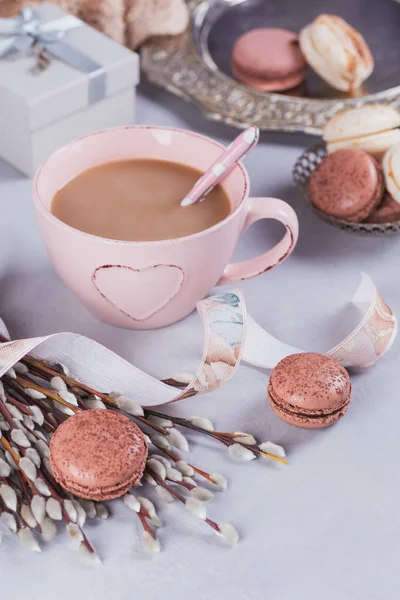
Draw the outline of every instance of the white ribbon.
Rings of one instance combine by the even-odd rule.
[[[378,292],[374,283],[370,276],[365,273],[361,273],[361,281],[350,303],[350,308],[354,308],[358,318],[351,333],[347,336],[334,347],[325,353],[347,367],[359,367],[364,368],[372,365],[390,348],[397,334],[397,320]],[[259,368],[272,369],[283,358],[292,354],[306,352],[303,350],[286,344],[276,339],[255,322],[251,315],[247,315],[247,333],[245,347],[242,360]]]
[[[89,386],[106,393],[116,389],[135,399],[143,406],[159,405],[216,389],[233,376],[242,359],[249,364],[266,369],[271,369],[285,356],[304,351],[279,341],[258,325],[246,312],[245,304],[240,292],[235,291],[213,296],[198,303],[197,309],[204,322],[205,333],[203,359],[193,381],[182,391],[163,383],[140,370],[110,350],[90,339],[74,333],[59,333],[43,337],[27,339],[0,344],[0,377],[27,353],[33,352],[43,359],[66,364],[74,375]],[[397,332],[397,320],[378,292],[371,278],[363,273],[361,282],[350,304],[359,311],[359,320],[349,335],[331,350],[326,353],[345,366],[368,367],[381,358],[393,343]],[[0,334],[9,338],[4,324],[0,319]]]

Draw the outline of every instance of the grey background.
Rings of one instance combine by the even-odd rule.
[[[4,535],[0,551],[0,596],[6,600],[84,599],[207,600],[334,600],[399,599],[400,484],[398,419],[400,415],[398,366],[399,346],[397,340],[389,354],[371,369],[353,374],[353,403],[344,419],[328,430],[308,431],[288,426],[273,415],[265,398],[268,373],[242,365],[233,380],[217,392],[168,407],[175,415],[205,414],[222,430],[250,430],[262,440],[270,439],[286,446],[289,462],[287,468],[260,460],[249,464],[235,463],[218,444],[191,436],[191,459],[199,466],[224,473],[230,483],[227,493],[218,493],[208,507],[211,519],[233,522],[242,536],[239,545],[231,551],[212,535],[207,527],[177,505],[160,505],[160,514],[166,524],[160,533],[162,554],[150,558],[141,550],[136,519],[120,502],[113,502],[111,519],[87,525],[86,532],[104,561],[98,569],[85,565],[62,534],[38,556],[25,551],[14,538]],[[399,270],[400,237],[364,238],[334,229],[312,215],[291,183],[291,168],[300,151],[316,139],[267,133],[246,162],[251,177],[252,195],[277,196],[290,202],[300,219],[300,240],[291,258],[280,267],[242,285],[250,314],[283,341],[314,351],[326,351],[345,331],[339,323],[345,306],[358,285],[360,270],[367,270],[394,311],[400,313]],[[141,368],[159,377],[196,368],[201,354],[201,327],[196,314],[171,327],[156,331],[124,331],[101,324],[89,315],[55,274],[41,242],[32,207],[30,182],[9,166],[0,162],[0,312],[14,336],[23,337],[68,330],[85,334],[112,348]],[[137,122],[171,125],[195,130],[227,143],[234,137],[235,130],[205,121],[195,108],[147,84],[140,86]],[[278,225],[260,221],[240,240],[235,259],[249,257],[268,249],[282,234]]]

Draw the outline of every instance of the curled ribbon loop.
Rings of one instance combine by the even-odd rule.
[[[397,334],[397,319],[376,288],[371,278],[366,274],[362,272],[362,280],[353,298],[352,303],[361,309],[365,307],[365,316],[353,331],[339,344],[327,353],[331,357],[346,367],[370,367],[389,350]]]
[[[0,36],[7,38],[0,41],[0,59],[16,53],[28,54],[36,44],[40,44],[51,56],[80,71],[89,74],[89,104],[100,101],[105,97],[106,89],[106,74],[103,66],[98,63],[81,51],[73,47],[62,39],[69,31],[83,26],[83,22],[71,15],[66,15],[48,23],[41,23],[38,12],[25,6],[17,16],[9,18],[0,18]]]
[[[134,398],[143,406],[159,405],[215,390],[232,377],[241,361],[270,370],[286,355],[305,351],[280,342],[259,326],[246,312],[244,300],[240,292],[235,291],[212,296],[198,303],[197,309],[204,323],[204,348],[202,362],[192,381],[182,392],[148,375],[100,344],[86,337],[72,333],[59,333],[43,337],[19,340],[0,344],[0,377],[21,358],[32,351],[41,358],[66,364],[73,374],[88,385],[105,392],[117,389],[126,395]],[[391,310],[381,297],[369,275],[362,274],[361,284],[352,300],[352,305],[361,310],[362,317],[351,333],[327,354],[345,366],[367,367],[377,361],[391,347],[397,332],[397,321]],[[8,331],[0,319],[0,334],[8,338]]]
[[[373,365],[391,346],[397,334],[397,319],[379,293],[372,279],[366,273],[362,273],[360,283],[351,301],[351,306],[356,309],[359,320],[349,335],[332,349],[325,353],[346,367],[367,367]],[[243,360],[248,363],[260,368],[271,369],[282,359],[290,354],[305,352],[305,350],[293,347],[278,340],[272,336],[255,322],[249,314],[245,349],[243,353]]]

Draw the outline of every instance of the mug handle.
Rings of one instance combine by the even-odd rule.
[[[289,204],[279,199],[273,198],[250,198],[248,211],[242,232],[246,231],[252,224],[261,219],[274,219],[279,221],[285,225],[286,229],[286,233],[282,239],[271,249],[264,253],[254,258],[237,263],[231,263],[226,266],[221,277],[216,285],[220,285],[229,284],[254,277],[267,271],[278,265],[290,255],[297,242],[299,225],[296,213]]]

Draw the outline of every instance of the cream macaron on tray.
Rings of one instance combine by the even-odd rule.
[[[293,173],[294,181],[300,189],[306,201],[318,216],[339,228],[359,233],[374,234],[386,234],[400,231],[400,113],[391,105],[372,104],[339,112],[328,120],[323,129],[323,143],[307,150],[299,157],[294,166]]]
[[[264,130],[299,131],[319,135],[326,121],[339,110],[371,103],[383,103],[400,106],[400,73],[398,67],[400,52],[400,2],[392,0],[189,0],[191,22],[187,31],[179,37],[151,39],[142,48],[142,68],[151,81],[196,104],[207,117],[239,127],[255,125]],[[265,30],[246,39],[241,36],[255,30]],[[288,32],[293,32],[297,39],[291,42]]]

